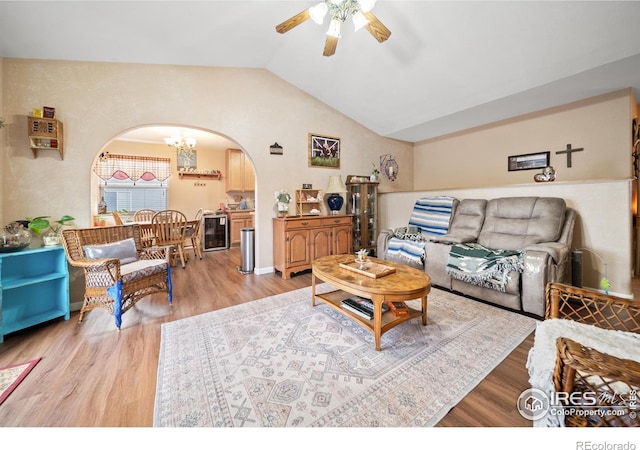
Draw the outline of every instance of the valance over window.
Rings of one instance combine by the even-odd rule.
[[[170,158],[123,155],[105,154],[104,157],[99,158],[96,162],[93,169],[97,176],[106,182],[110,179],[114,178],[120,180],[130,179],[135,182],[141,179],[145,181],[157,180],[161,182],[166,180],[171,174],[170,163]]]

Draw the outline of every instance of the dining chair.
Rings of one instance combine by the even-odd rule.
[[[185,246],[185,250],[193,249],[194,253],[194,257],[203,258],[202,251],[201,240],[201,236],[200,232],[203,213],[204,212],[203,208],[199,208],[196,213],[193,221],[189,221],[192,223],[187,227],[186,235],[187,237]]]
[[[115,225],[123,225],[123,221],[118,212],[114,211],[112,213],[115,223]]]
[[[154,214],[155,216],[156,211],[151,209],[140,209],[135,212],[133,217],[133,221],[136,222],[150,222]]]
[[[173,247],[172,258],[173,263],[177,257],[176,252],[179,257],[183,268],[185,268],[185,251],[184,246],[186,238],[187,221],[186,216],[182,212],[175,210],[163,210],[158,212],[152,217],[151,224],[152,231],[155,238],[155,244],[159,246],[165,246],[169,245]]]

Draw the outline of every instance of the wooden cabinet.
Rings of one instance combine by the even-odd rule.
[[[347,191],[347,213],[353,215],[353,252],[355,253],[361,249],[367,249],[369,255],[375,256],[377,246],[378,226],[377,222],[378,196],[378,183],[369,181],[369,177],[363,176],[355,176],[349,175],[346,183]]]
[[[255,172],[250,162],[243,151],[238,149],[227,149],[225,155],[225,163],[226,169],[225,184],[226,192],[253,192],[255,184]]]
[[[296,214],[301,216],[312,215],[320,215],[322,211],[322,201],[323,197],[322,190],[312,189],[302,189],[296,191]]]
[[[283,279],[289,279],[291,274],[309,269],[314,260],[323,256],[350,253],[352,249],[352,218],[348,216],[294,216],[296,217],[273,218],[274,269],[282,274]]]
[[[5,335],[29,327],[60,317],[68,320],[70,316],[69,293],[69,280],[67,259],[62,246],[57,246],[23,250],[11,253],[0,253],[0,343],[2,343]]]
[[[38,150],[53,150],[58,151],[61,159],[63,159],[64,155],[63,124],[55,119],[32,117],[28,117],[28,136],[31,149],[35,158],[37,158]]]
[[[240,245],[241,237],[240,229],[247,227],[254,227],[254,210],[243,210],[231,211],[227,211],[229,219],[229,246],[236,246]]]

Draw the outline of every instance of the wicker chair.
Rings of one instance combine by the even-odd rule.
[[[635,407],[640,407],[635,398],[635,393],[640,394],[640,363],[606,354],[565,337],[559,337],[556,342],[557,356],[553,379],[556,391],[570,394],[591,392],[591,398],[597,398],[596,402],[585,402],[577,407],[572,401],[573,412],[564,416],[565,426],[584,427],[640,426],[640,422]],[[556,283],[549,283],[546,288],[546,309],[545,318],[562,318],[593,325],[608,330],[618,330],[634,333],[640,333],[640,306],[638,302],[599,293],[595,291]],[[619,415],[597,414],[597,411],[617,409]]]
[[[120,329],[122,321],[122,314],[135,305],[137,301],[151,294],[167,291],[169,305],[173,302],[169,259],[171,247],[160,247],[144,248],[141,241],[140,226],[136,224],[127,225],[63,230],[62,240],[69,265],[84,269],[85,289],[84,299],[78,322],[82,322],[85,313],[96,308],[103,308],[115,316],[116,328]],[[126,259],[114,254],[113,249],[123,242],[127,243],[134,256]]]

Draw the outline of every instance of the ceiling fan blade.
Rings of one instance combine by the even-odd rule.
[[[385,26],[381,23],[373,13],[369,12],[363,12],[363,15],[370,21],[365,27],[376,40],[381,43],[387,40],[391,36],[391,31]]]
[[[276,26],[276,31],[282,34],[285,33],[300,24],[304,22],[310,18],[310,14],[308,8]]]
[[[334,54],[335,53],[338,41],[339,38],[334,36],[327,35],[324,48],[323,56],[330,56]]]

